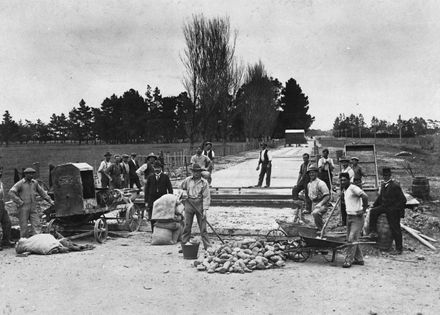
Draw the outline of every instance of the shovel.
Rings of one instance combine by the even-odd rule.
[[[327,226],[334,212],[338,205],[341,200],[341,196],[340,198],[339,196],[331,211],[326,221],[325,222],[320,234],[320,238],[322,239],[324,235],[325,229]]]

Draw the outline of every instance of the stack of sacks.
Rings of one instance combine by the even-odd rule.
[[[152,245],[172,245],[180,241],[184,226],[183,215],[182,215],[184,208],[178,197],[172,194],[166,194],[153,203],[152,220],[156,221],[152,237]]]

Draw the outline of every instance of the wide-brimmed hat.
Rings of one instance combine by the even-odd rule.
[[[152,157],[156,159],[158,159],[158,158],[153,152],[151,153],[147,156],[147,159]]]
[[[206,142],[205,143],[205,147],[207,145],[211,145],[212,147],[212,143],[208,141]]]
[[[123,153],[122,158],[129,158],[129,155],[128,154],[124,154]]]
[[[195,163],[194,163],[191,168],[191,171],[201,171],[203,170],[201,166],[199,164]]]
[[[359,161],[359,158],[357,157],[352,157],[351,160],[354,160]]]
[[[110,156],[111,158],[112,154],[110,152],[106,152],[104,155],[105,157]]]
[[[131,153],[131,156],[136,157],[138,155],[135,153]]]
[[[30,168],[27,168],[22,172],[26,174],[27,173],[36,173],[36,170],[32,168],[28,167]]]
[[[307,169],[307,173],[311,171],[313,171],[318,172],[318,168],[316,166],[312,165],[308,167],[310,168]]]

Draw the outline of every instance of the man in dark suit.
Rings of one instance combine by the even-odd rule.
[[[406,203],[406,198],[399,184],[392,179],[391,178],[391,168],[383,168],[382,172],[384,181],[381,185],[380,193],[374,204],[370,211],[370,218],[369,225],[371,238],[377,238],[377,220],[380,214],[385,213],[387,217],[388,222],[395,244],[395,251],[391,254],[401,254],[403,249],[402,240],[402,236],[400,224],[400,218],[404,216],[404,211]]]
[[[154,174],[149,175],[146,182],[145,187],[145,202],[147,209],[148,217],[149,215],[152,231],[153,231],[155,222],[151,219],[153,207],[153,203],[162,196],[166,194],[172,194],[173,190],[170,179],[169,179],[168,175],[164,174],[162,170],[162,165],[159,161],[155,161],[153,165],[154,170]],[[143,212],[142,215],[143,218]]]
[[[131,157],[128,162],[129,168],[129,178],[130,188],[134,188],[134,184],[136,184],[137,188],[140,189],[142,188],[138,175],[137,176],[136,171],[139,167],[139,163],[136,160],[136,153],[131,153]]]

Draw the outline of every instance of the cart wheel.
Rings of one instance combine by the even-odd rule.
[[[283,230],[279,229],[275,229],[271,230],[267,233],[266,238],[268,242],[277,242],[286,240],[288,236]]]
[[[135,232],[139,230],[141,222],[141,213],[140,209],[136,204],[132,204],[132,206],[127,210],[126,211],[126,224],[130,232]]]
[[[95,240],[99,243],[102,243],[107,238],[108,232],[108,225],[105,219],[106,218],[99,218],[99,219],[95,221],[94,230],[94,236]]]

